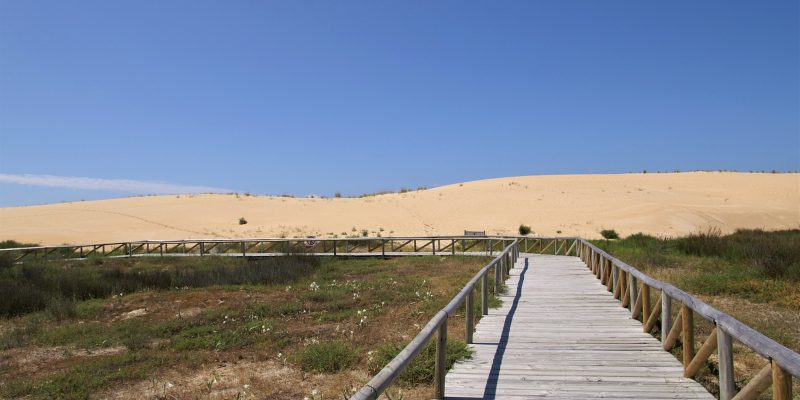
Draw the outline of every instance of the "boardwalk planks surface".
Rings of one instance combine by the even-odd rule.
[[[641,322],[630,319],[630,312],[623,308],[577,257],[542,255],[521,255],[508,281],[509,293],[504,296],[502,308],[490,310],[477,326],[472,347],[475,352],[472,359],[457,363],[446,377],[446,399],[552,398],[564,399],[613,398],[648,399],[714,399],[700,384],[683,376],[683,367],[679,361],[663,350],[660,342],[642,330]],[[525,257],[530,261],[526,270]]]

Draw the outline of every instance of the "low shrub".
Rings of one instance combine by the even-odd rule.
[[[329,342],[314,343],[304,347],[297,355],[297,362],[301,366],[302,370],[307,371],[331,373],[342,371],[352,365],[358,358],[357,353],[342,341],[333,341]]]
[[[533,231],[531,231],[531,227],[523,224],[520,224],[519,228],[518,229],[520,235],[524,236],[529,234]]]
[[[411,384],[431,384],[434,380],[436,351],[435,340],[430,340],[414,360],[398,378],[399,381]],[[369,372],[373,375],[377,373],[396,356],[408,343],[390,343],[382,346],[372,353],[368,365]],[[472,352],[465,342],[451,339],[447,341],[446,362],[446,370],[450,369],[456,361],[467,358],[471,358]]]
[[[718,228],[712,228],[704,232],[693,234],[676,240],[676,248],[688,255],[723,258],[731,262],[744,261],[764,275],[771,278],[786,278],[794,280],[800,280],[800,229],[769,232],[759,230],[741,229],[730,235],[722,235]]]
[[[101,259],[102,265],[97,265],[93,259],[65,264],[28,262],[0,270],[0,292],[5,296],[0,305],[0,316],[13,316],[46,309],[56,319],[70,317],[74,312],[73,301],[106,297],[120,293],[128,293],[148,289],[164,289],[221,285],[263,284],[292,282],[313,272],[319,264],[319,260],[312,257],[293,256],[256,259],[238,259],[206,257],[199,259],[171,258],[151,259]]]
[[[248,222],[244,217],[240,217],[238,223],[240,224],[238,225],[243,225],[248,223]]]
[[[600,233],[603,238],[608,239],[619,239],[620,237],[618,233],[614,230],[605,229],[600,231]]]

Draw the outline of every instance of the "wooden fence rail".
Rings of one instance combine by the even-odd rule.
[[[488,299],[488,275],[490,270],[494,268],[495,278],[495,294],[500,292],[500,283],[519,257],[520,239],[515,239],[502,250],[499,255],[479,271],[449,303],[432,318],[409,344],[365,385],[350,398],[354,400],[377,399],[386,389],[411,363],[436,333],[436,349],[434,378],[435,398],[443,399],[445,395],[446,350],[447,346],[447,327],[448,317],[452,316],[463,303],[466,308],[466,341],[471,345],[474,328],[472,314],[473,296],[480,281],[481,302],[483,315],[487,315]]]
[[[295,254],[312,255],[384,256],[407,255],[496,255],[517,237],[442,236],[438,237],[375,237],[353,238],[278,238],[151,240],[77,245],[46,246],[0,249],[0,254],[9,254],[14,261],[80,259],[92,257],[193,256],[271,256]],[[520,251],[559,254],[576,254],[577,238],[538,238],[526,237],[520,239]]]
[[[720,400],[735,400],[754,399],[771,385],[774,400],[788,400],[792,398],[792,376],[800,378],[800,355],[749,327],[732,317],[712,307],[698,299],[671,285],[652,278],[607,253],[584,239],[579,239],[578,254],[588,267],[621,301],[622,307],[630,307],[632,318],[642,317],[643,330],[649,333],[661,318],[661,336],[664,350],[672,350],[680,338],[685,377],[694,378],[702,366],[716,350],[718,356]],[[756,353],[766,358],[769,363],[737,394],[734,382],[733,355],[733,339],[737,340]],[[714,324],[714,329],[699,349],[695,348],[695,331],[694,318],[695,314]],[[673,325],[672,319],[673,301],[680,306]],[[658,298],[655,305],[651,305],[651,290],[655,290]]]

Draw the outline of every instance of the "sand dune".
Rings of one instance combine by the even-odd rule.
[[[624,235],[637,232],[665,235],[682,235],[716,226],[726,232],[741,228],[786,229],[800,227],[800,174],[693,172],[687,173],[530,176],[483,180],[439,187],[422,191],[354,199],[291,198],[258,196],[208,195],[138,197],[23,207],[0,208],[0,238],[51,244],[152,239],[261,237],[356,234],[363,229],[384,235],[442,235],[461,234],[465,230],[484,230],[493,234],[513,234],[521,222],[529,225],[539,235],[578,235],[591,238],[598,237],[600,229],[611,228]],[[239,217],[247,218],[248,224],[238,225]]]

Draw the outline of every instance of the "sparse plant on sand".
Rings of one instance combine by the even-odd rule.
[[[519,229],[518,227],[519,234],[524,236],[530,234],[531,232],[531,227],[523,224],[520,224]]]
[[[248,222],[244,217],[240,217],[238,222],[240,226],[241,225],[244,225],[248,223]]]
[[[618,233],[615,230],[611,229],[605,229],[600,231],[600,233],[603,238],[610,240],[615,239],[619,239],[620,237]]]

